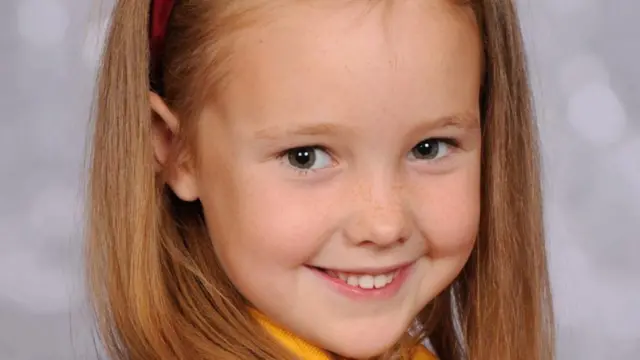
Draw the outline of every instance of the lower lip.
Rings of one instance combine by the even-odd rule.
[[[335,278],[316,268],[308,267],[311,271],[322,279],[328,282],[331,287],[341,294],[355,300],[385,300],[393,297],[398,293],[410,274],[413,268],[413,263],[399,269],[397,274],[391,282],[382,288],[365,289],[349,285],[345,282],[338,278]]]

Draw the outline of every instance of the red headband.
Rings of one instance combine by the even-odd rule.
[[[174,5],[175,0],[151,0],[149,15],[149,42],[151,74],[151,81],[153,90],[161,91],[161,62],[168,22]]]

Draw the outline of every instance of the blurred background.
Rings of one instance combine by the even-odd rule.
[[[543,146],[547,228],[558,331],[558,360],[640,359],[640,0],[520,0],[519,5],[528,49]],[[100,4],[93,0],[0,0],[0,235],[0,360],[57,360],[97,358],[88,309],[84,301],[81,270],[82,188],[86,132],[97,62],[111,3],[107,0]]]

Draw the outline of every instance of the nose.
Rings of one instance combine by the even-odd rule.
[[[404,243],[411,235],[411,231],[407,205],[403,199],[404,190],[402,184],[371,180],[354,188],[351,204],[355,205],[345,229],[345,236],[349,242],[359,246],[365,246],[370,245],[383,248],[392,247]]]

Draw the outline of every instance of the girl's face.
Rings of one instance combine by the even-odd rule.
[[[268,20],[242,32],[235,43],[227,86],[217,103],[202,114],[197,131],[198,170],[177,180],[178,195],[200,198],[219,260],[231,280],[250,303],[280,325],[316,345],[345,356],[360,358],[378,354],[390,346],[408,329],[418,312],[453,281],[467,260],[475,241],[479,222],[481,138],[479,127],[479,93],[481,78],[481,44],[472,12],[445,0],[405,2],[291,2],[263,15]]]

